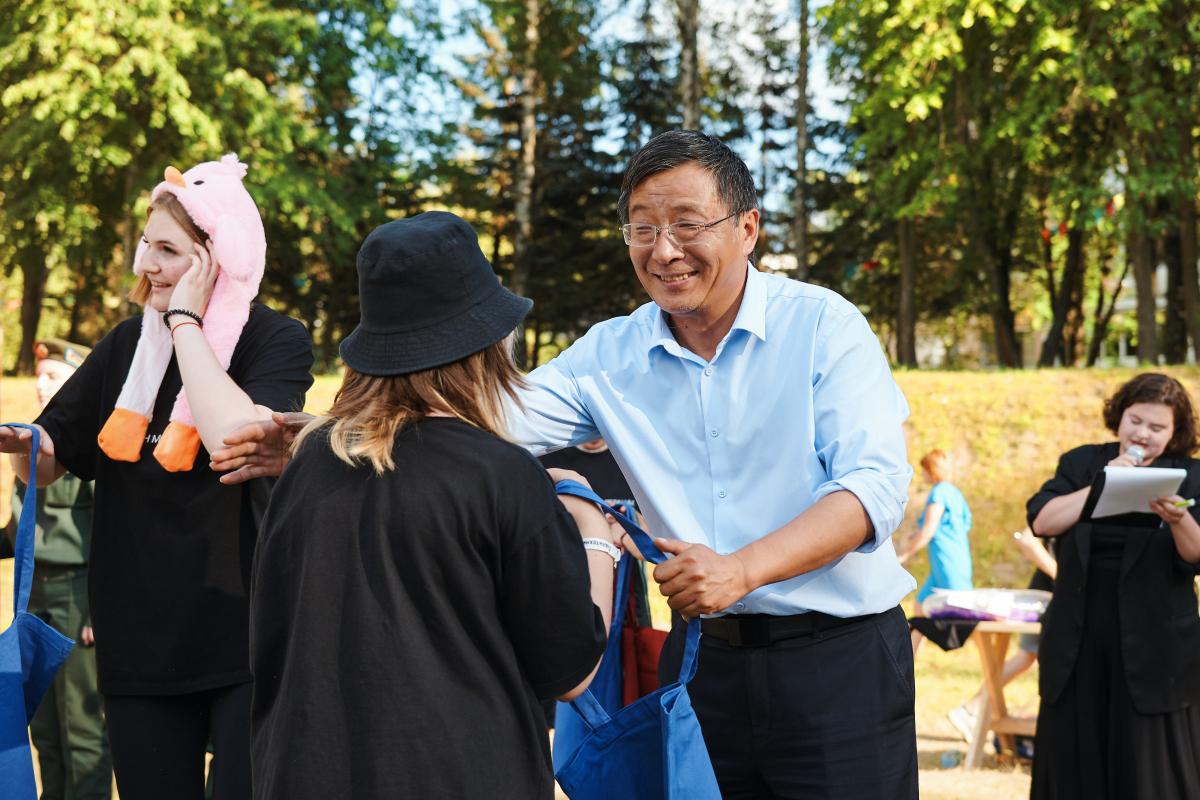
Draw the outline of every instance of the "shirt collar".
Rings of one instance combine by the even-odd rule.
[[[746,266],[747,274],[745,288],[738,312],[730,330],[743,330],[766,342],[766,311],[768,288],[765,276],[747,262]],[[680,356],[682,351],[667,322],[667,314],[656,306],[653,327],[648,342],[648,352],[660,346],[673,355]]]

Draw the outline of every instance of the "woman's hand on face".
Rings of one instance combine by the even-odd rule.
[[[1141,464],[1133,459],[1125,453],[1122,453],[1115,458],[1109,461],[1107,465],[1117,467],[1134,467],[1141,466]]]
[[[26,455],[30,453],[33,432],[26,428],[19,428],[8,426],[0,426],[0,452]],[[54,448],[52,439],[40,425],[35,425],[40,434],[39,455],[54,456]]]
[[[203,246],[197,243],[193,245],[194,251],[190,256],[192,264],[177,283],[172,292],[168,308],[189,310],[203,317],[213,292],[220,269],[212,250],[212,244],[210,240]]]
[[[1183,498],[1177,495],[1157,497],[1150,502],[1150,510],[1157,515],[1170,526],[1183,520],[1188,511],[1188,507],[1180,507],[1175,504],[1185,502]]]

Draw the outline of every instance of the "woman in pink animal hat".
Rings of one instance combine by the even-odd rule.
[[[36,419],[42,430],[38,483],[44,487],[66,471],[95,482],[90,594],[100,690],[103,695],[115,771],[122,800],[203,797],[205,749],[211,740],[215,756],[212,779],[216,800],[249,799],[249,720],[251,689],[248,649],[249,568],[269,485],[224,486],[208,466],[208,455],[234,427],[281,407],[300,408],[311,382],[312,344],[302,324],[254,302],[264,270],[266,242],[258,210],[243,183],[247,167],[231,154],[182,173],[170,166],[154,191],[133,268],[139,280],[129,298],[143,306],[143,314],[120,323],[100,343]],[[12,453],[17,474],[29,476],[29,431],[0,427],[0,452]]]

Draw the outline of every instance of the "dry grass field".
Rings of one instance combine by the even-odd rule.
[[[1024,502],[1053,471],[1058,455],[1076,444],[1108,438],[1099,421],[1102,401],[1116,386],[1136,373],[1132,370],[1057,370],[1020,372],[898,372],[896,378],[909,400],[912,414],[906,426],[910,460],[915,464],[926,451],[936,446],[951,452],[959,469],[958,482],[971,505],[976,525],[971,533],[977,586],[1019,586],[1031,573],[1012,545],[1010,533],[1024,524]],[[948,654],[927,643],[917,660],[917,718],[921,772],[921,795],[928,800],[1008,800],[1028,796],[1028,767],[1001,765],[989,754],[983,769],[968,773],[960,767],[943,768],[943,754],[952,750],[963,756],[966,749],[944,714],[977,690],[981,676],[978,654],[972,645]],[[28,421],[36,413],[31,379],[0,378],[0,421]],[[1010,708],[1036,713],[1036,668],[1009,687]],[[333,376],[319,378],[309,396],[307,409],[316,413],[328,407],[340,380]],[[0,520],[7,519],[12,476],[6,459],[0,459]],[[0,565],[0,619],[7,617],[11,585],[11,562]],[[911,530],[928,487],[913,485],[904,530]],[[1171,369],[1194,393],[1200,389],[1200,369]],[[918,581],[928,573],[923,555],[908,563]]]

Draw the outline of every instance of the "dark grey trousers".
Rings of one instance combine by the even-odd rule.
[[[688,687],[725,800],[792,798],[808,800],[915,800],[918,796],[913,663],[908,627],[902,610],[898,607],[844,626],[759,647],[735,647],[710,635],[702,638],[698,672]],[[677,622],[663,650],[659,678],[669,683],[677,677],[685,627]]]

